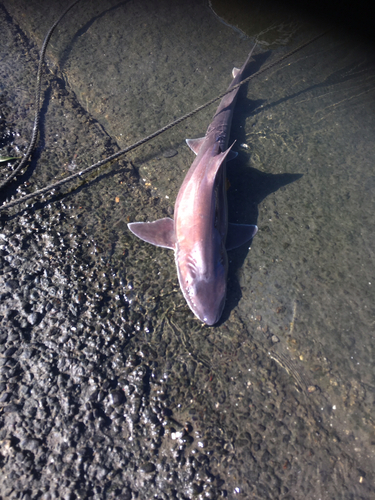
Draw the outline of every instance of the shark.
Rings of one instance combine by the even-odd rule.
[[[170,249],[175,252],[175,259],[180,287],[190,309],[199,320],[209,326],[216,324],[220,319],[224,308],[227,288],[228,259],[227,252],[238,247],[251,240],[258,231],[257,225],[228,223],[226,173],[226,162],[236,157],[237,153],[232,150],[233,144],[228,147],[232,118],[239,87],[223,97],[204,137],[193,139],[186,139],[187,144],[196,155],[195,159],[187,173],[177,195],[174,211],[174,218],[164,218],[151,222],[133,222],[128,224],[129,230],[140,239],[156,246]],[[228,91],[242,80],[252,58],[253,48],[242,67],[233,69],[232,73],[233,79],[228,87]]]

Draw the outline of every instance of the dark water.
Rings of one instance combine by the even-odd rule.
[[[83,260],[98,254],[92,296],[96,279],[110,314],[125,315],[124,322],[131,333],[131,342],[115,347],[127,361],[133,356],[145,360],[151,381],[161,373],[167,382],[168,396],[166,407],[175,421],[184,425],[192,441],[179,442],[174,433],[163,433],[152,461],[158,465],[165,457],[176,464],[177,498],[216,498],[223,490],[229,498],[369,498],[373,495],[375,370],[374,365],[374,251],[375,69],[373,51],[363,41],[334,28],[323,37],[252,82],[240,93],[232,130],[239,156],[228,167],[230,215],[233,222],[257,222],[260,230],[251,247],[232,252],[227,305],[220,325],[209,329],[193,318],[179,290],[172,252],[151,247],[131,237],[126,228],[127,221],[156,219],[171,213],[178,188],[193,158],[184,138],[202,136],[214,112],[214,106],[132,153],[123,163],[103,172],[67,198],[62,209],[75,225],[63,224],[61,231],[85,233],[86,244],[79,249]],[[220,21],[204,2],[83,2],[77,5],[55,31],[48,54],[48,75],[41,147],[30,183],[36,188],[127,146],[215,96],[227,87],[233,66],[240,66],[257,38],[256,64],[267,64],[322,30],[316,23],[285,9],[258,11],[240,27],[250,38]],[[16,133],[11,144],[23,148],[29,133],[37,46],[63,7],[40,2],[4,2],[2,24],[10,29],[1,69],[1,90],[7,107],[7,123]],[[139,492],[139,498],[162,498],[159,488],[165,469],[158,467],[153,480],[147,485],[140,464],[117,487]],[[139,427],[137,437],[140,442],[140,459],[151,460],[150,436]],[[122,434],[117,437],[116,446],[126,450],[128,439],[125,408]],[[112,377],[120,378],[121,366],[114,367]],[[236,22],[229,10],[226,23]],[[80,481],[89,484],[84,472]]]

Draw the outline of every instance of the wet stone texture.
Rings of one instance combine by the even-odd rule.
[[[272,305],[274,325],[260,314],[250,318],[233,308],[225,312],[225,320],[215,328],[204,328],[189,312],[178,286],[172,253],[143,244],[125,230],[129,220],[150,220],[172,214],[171,201],[148,190],[128,157],[89,177],[69,193],[67,188],[0,215],[0,496],[5,499],[181,499],[253,498],[258,499],[369,499],[374,496],[373,469],[357,449],[354,428],[344,437],[331,422],[333,407],[322,389],[296,371],[279,346],[286,343],[294,353],[298,348],[290,324],[290,306]],[[40,143],[30,169],[0,197],[7,199],[27,193],[118,150],[118,144],[83,106],[57,67],[45,75],[45,99]],[[16,155],[25,150],[31,129],[31,113],[38,51],[32,36],[22,30],[6,8],[0,7],[0,30],[3,36],[0,71],[1,155]],[[347,407],[352,407],[372,396],[359,383],[348,386]],[[325,374],[330,372],[329,361],[320,352],[315,367]],[[177,158],[172,140],[160,155],[165,160]],[[200,11],[203,19],[211,15],[204,5]],[[275,325],[287,325],[291,333],[287,334]],[[233,294],[237,289],[233,279],[228,285]],[[260,267],[258,285],[264,279]]]
[[[351,459],[340,451],[337,437],[318,423],[320,418],[305,405],[306,396],[296,393],[286,394],[282,386],[284,381],[275,364],[256,343],[250,343],[244,331],[233,346],[228,327],[236,328],[231,322],[218,338],[192,327],[191,336],[203,335],[202,341],[212,346],[212,359],[198,354],[196,342],[191,342],[171,320],[146,319],[150,308],[146,293],[133,293],[132,283],[118,273],[101,256],[91,239],[68,221],[70,211],[60,202],[50,207],[38,208],[1,224],[1,282],[0,391],[1,492],[4,498],[207,498],[232,497],[237,488],[244,499],[251,493],[261,498],[301,498],[301,492],[316,491],[316,469],[325,462],[325,469],[318,472],[322,487],[334,492],[341,484],[327,484],[344,469],[354,482],[358,472]],[[313,476],[301,475],[305,467]],[[334,455],[327,458],[327,446]],[[295,494],[288,494],[291,483]]]

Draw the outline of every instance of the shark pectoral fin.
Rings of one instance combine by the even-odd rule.
[[[186,142],[190,149],[197,155],[201,146],[203,143],[205,139],[205,137],[201,137],[203,138],[190,139],[186,139]]]
[[[241,246],[241,245],[245,243],[254,237],[258,230],[258,227],[255,225],[239,224],[235,224],[229,223],[227,236],[226,243],[226,249],[231,250]]]
[[[164,218],[151,222],[136,222],[128,224],[128,227],[131,232],[142,240],[157,246],[172,249],[174,250],[176,241],[175,237],[174,220],[170,218]]]

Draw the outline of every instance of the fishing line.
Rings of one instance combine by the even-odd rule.
[[[0,183],[0,189],[4,188],[20,171],[25,166],[34,149],[37,140],[40,118],[40,111],[41,83],[42,83],[41,79],[45,54],[48,44],[54,30],[58,24],[63,18],[80,0],[75,0],[65,11],[52,26],[45,37],[40,53],[40,57],[37,74],[37,86],[35,98],[35,114],[32,135],[28,148],[24,156],[16,166],[14,170],[4,181]]]
[[[175,120],[157,131],[116,153],[84,169],[61,180],[20,198],[4,204],[0,206],[0,210],[4,210],[46,193],[87,174],[107,163],[111,162],[137,148],[199,112],[251,80],[265,72],[296,53],[323,36],[328,32],[325,31],[305,42],[278,59],[262,68],[239,83],[192,111]],[[49,30],[44,40],[40,55],[37,78],[37,86],[35,104],[35,115],[32,136],[29,146],[23,158],[9,177],[0,184],[0,189],[6,186],[20,171],[25,165],[34,149],[37,138],[40,116],[41,75],[46,49],[53,32],[57,25],[67,13],[72,8],[81,0],[76,0],[70,5]]]

